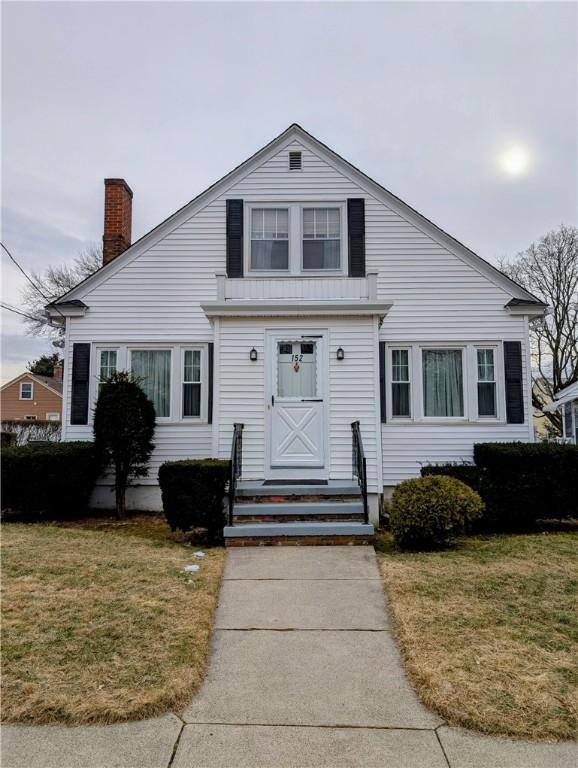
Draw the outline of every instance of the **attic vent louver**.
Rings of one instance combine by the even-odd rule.
[[[290,151],[289,154],[289,171],[298,170],[302,170],[302,153],[299,151]]]

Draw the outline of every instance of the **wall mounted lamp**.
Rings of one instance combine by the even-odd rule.
[[[253,347],[250,352],[249,355],[251,361],[257,361],[258,357],[258,355],[257,350]]]
[[[344,359],[345,355],[344,351],[342,347],[340,347],[337,349],[336,356],[337,360],[341,360],[340,361]]]

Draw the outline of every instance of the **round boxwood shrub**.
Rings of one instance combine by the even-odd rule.
[[[445,547],[457,536],[466,531],[472,522],[482,515],[483,504],[479,494],[459,480],[448,476],[434,475],[404,481],[395,488],[391,501],[390,524],[395,541],[400,547],[410,549],[433,549]]]

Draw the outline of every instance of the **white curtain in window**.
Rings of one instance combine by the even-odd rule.
[[[459,417],[464,415],[463,395],[462,351],[453,349],[432,349],[423,351],[424,416],[429,417]]]
[[[140,385],[154,405],[157,417],[170,417],[170,378],[171,356],[170,350],[132,350],[131,355],[131,368],[133,375],[139,379]]]
[[[278,348],[278,369],[277,398],[307,398],[316,397],[317,384],[316,379],[316,345],[313,341],[305,344],[297,343],[279,343]]]

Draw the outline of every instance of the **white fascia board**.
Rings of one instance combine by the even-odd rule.
[[[207,317],[268,317],[345,315],[350,316],[386,316],[393,302],[367,302],[356,300],[330,301],[288,301],[262,302],[252,303],[248,300],[230,300],[204,302],[201,306]]]
[[[89,308],[87,305],[83,307],[64,307],[56,309],[52,307],[48,307],[45,309],[45,313],[50,319],[63,321],[64,318],[69,317],[83,317]]]
[[[386,205],[481,274],[512,297],[535,301],[535,297],[483,259],[392,193],[379,184],[299,126],[294,123],[280,135],[165,220],[117,257],[59,299],[59,301],[81,298],[102,282],[110,277],[216,198],[222,195],[242,178],[296,139],[313,152],[317,154],[376,199]]]

